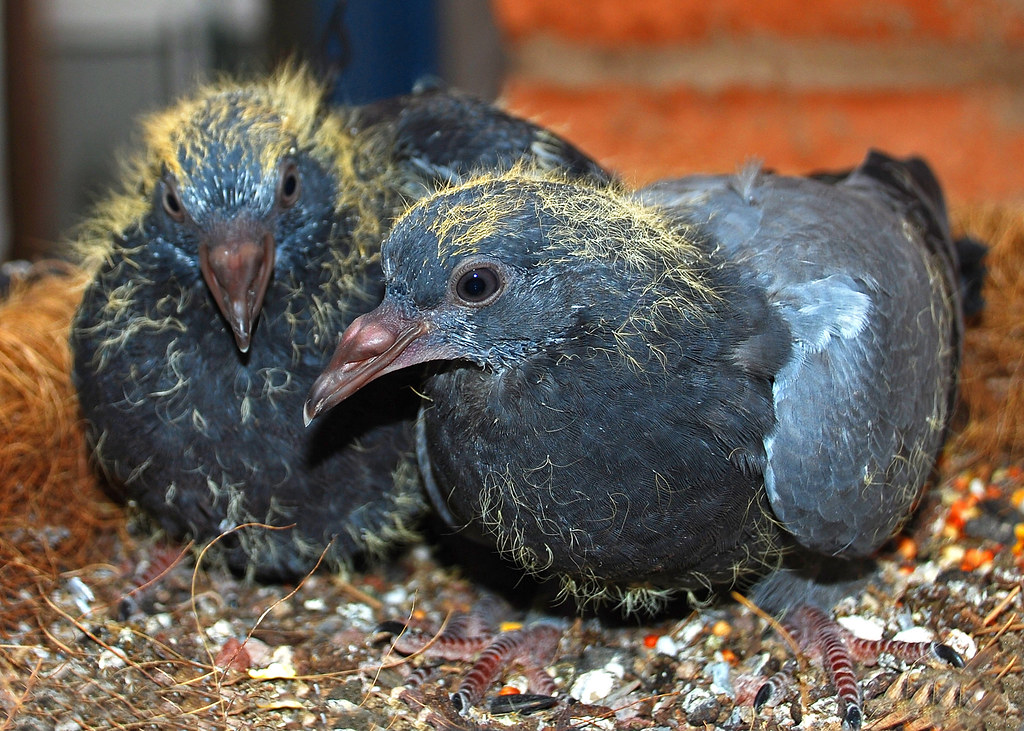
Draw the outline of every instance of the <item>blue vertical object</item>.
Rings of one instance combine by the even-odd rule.
[[[318,26],[325,31],[324,57],[329,66],[343,65],[334,92],[334,100],[339,103],[360,104],[409,92],[417,82],[439,75],[438,27],[436,0],[349,0],[340,4],[337,0],[321,0],[318,4]],[[331,28],[332,18],[340,8],[341,28]]]

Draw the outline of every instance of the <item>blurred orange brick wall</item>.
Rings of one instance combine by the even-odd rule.
[[[783,172],[841,168],[856,163],[870,146],[898,154],[922,154],[933,164],[954,201],[1024,201],[1024,5],[1017,0],[900,0],[853,2],[849,0],[780,0],[770,3],[727,0],[492,0],[509,59],[502,100],[514,111],[547,123],[635,183],[695,171],[734,171],[752,156]]]

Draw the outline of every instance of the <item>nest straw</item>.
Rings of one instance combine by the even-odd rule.
[[[82,273],[67,267],[58,275],[49,264],[43,273],[16,284],[0,304],[0,546],[0,636],[36,624],[43,605],[41,598],[59,577],[60,572],[108,558],[111,542],[124,523],[122,512],[104,494],[89,464],[74,392],[70,379],[69,325],[86,280]]]
[[[985,262],[988,270],[983,291],[986,303],[979,321],[968,327],[965,338],[961,386],[961,400],[967,411],[967,422],[954,437],[950,446],[951,451],[994,463],[1024,460],[1024,313],[1024,207],[988,204],[961,207],[954,211],[954,227],[987,244],[990,248]]]

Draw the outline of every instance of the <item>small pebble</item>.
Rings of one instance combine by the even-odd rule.
[[[908,642],[931,642],[935,640],[934,632],[928,628],[919,626],[915,626],[901,631],[895,634],[892,639],[895,641]]]
[[[608,672],[620,680],[625,676],[625,669],[621,661],[617,657],[607,663],[604,668]]]
[[[594,704],[610,695],[615,685],[616,677],[606,669],[588,671],[579,676],[573,684],[570,690],[570,695],[586,705]]]
[[[284,663],[272,662],[266,668],[248,669],[248,675],[252,678],[258,680],[284,679],[293,678],[297,675],[294,666]]]
[[[975,657],[978,651],[977,645],[973,638],[964,632],[958,629],[952,629],[946,636],[943,641],[954,650],[959,653],[964,660],[969,660]]]
[[[337,713],[352,713],[359,710],[359,706],[351,701],[346,699],[328,698],[325,705],[331,710]],[[403,692],[405,688],[396,688],[393,695],[397,696]]]
[[[750,675],[759,676],[766,675],[765,669],[771,658],[770,653],[764,652],[748,659],[745,663],[746,673]]]
[[[126,663],[123,657],[119,654],[105,648],[100,654],[97,660],[99,669],[116,669],[125,667]]]
[[[265,668],[251,669],[247,672],[253,679],[263,680],[295,677],[297,673],[293,663],[293,647],[285,645],[275,648],[270,658],[270,662]]]
[[[913,585],[918,585],[935,584],[943,569],[936,561],[929,561],[914,566],[912,573],[908,576],[909,582]]]
[[[694,620],[683,626],[679,631],[675,633],[680,643],[684,646],[691,644],[696,637],[704,630],[704,624],[700,621]]]
[[[684,698],[681,705],[687,717],[687,721],[692,727],[707,723],[713,723],[717,718],[720,706],[717,700],[709,691],[702,688],[694,688]]]
[[[336,613],[344,619],[350,627],[357,629],[363,632],[369,632],[376,626],[377,622],[372,608],[365,604],[358,602],[352,602],[336,606]]]
[[[733,698],[735,697],[735,691],[732,684],[730,675],[731,667],[728,662],[721,661],[709,663],[704,670],[711,679],[710,691],[715,694],[723,694]]]
[[[218,668],[234,670],[242,672],[246,672],[253,663],[247,649],[242,647],[241,643],[236,638],[230,638],[224,644],[215,659],[214,663]]]
[[[680,648],[670,635],[663,635],[658,637],[654,645],[655,652],[662,654],[675,657]]]
[[[859,638],[869,640],[882,640],[884,629],[883,625],[876,620],[870,619],[857,615],[837,617],[836,621],[853,635]]]
[[[171,614],[167,612],[160,612],[147,618],[147,633],[151,635],[158,633],[156,628],[165,630],[170,629],[174,624],[174,620]],[[154,624],[155,628],[149,626]]]
[[[233,638],[235,634],[231,623],[225,619],[220,619],[206,629],[205,633],[210,639],[219,644],[221,644],[230,638]]]
[[[520,674],[516,674],[506,678],[505,684],[502,690],[507,694],[513,692],[521,694],[527,692],[529,688],[529,683],[526,677]]]
[[[752,705],[746,704],[735,706],[729,718],[725,724],[725,728],[754,728],[754,711]],[[773,721],[777,721],[776,717],[776,712],[773,712]],[[783,724],[779,724],[781,728]],[[783,705],[782,709],[785,710]]]
[[[676,677],[677,677],[683,680],[692,680],[698,677],[700,671],[700,667],[698,663],[691,659],[680,661],[676,669]]]
[[[959,566],[963,559],[966,552],[965,547],[955,544],[951,544],[943,547],[939,560],[940,565],[945,569]]]
[[[266,643],[254,637],[250,637],[245,641],[244,646],[254,666],[259,667],[263,667],[271,660],[274,650]]]
[[[94,601],[95,597],[91,589],[78,576],[69,578],[67,583],[67,587],[79,611],[83,614],[85,614],[91,611],[91,602]]]

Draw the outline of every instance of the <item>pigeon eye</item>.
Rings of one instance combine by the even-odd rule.
[[[163,192],[161,198],[163,207],[166,213],[174,220],[181,223],[185,217],[185,210],[180,198],[173,184],[169,181],[164,181]]]
[[[456,281],[455,292],[459,299],[468,304],[475,305],[481,305],[489,303],[501,292],[503,281],[498,272],[492,266],[478,266],[462,273]]]
[[[282,167],[277,189],[277,196],[279,205],[283,208],[291,208],[297,201],[301,192],[301,188],[297,165],[293,162],[287,162]]]

